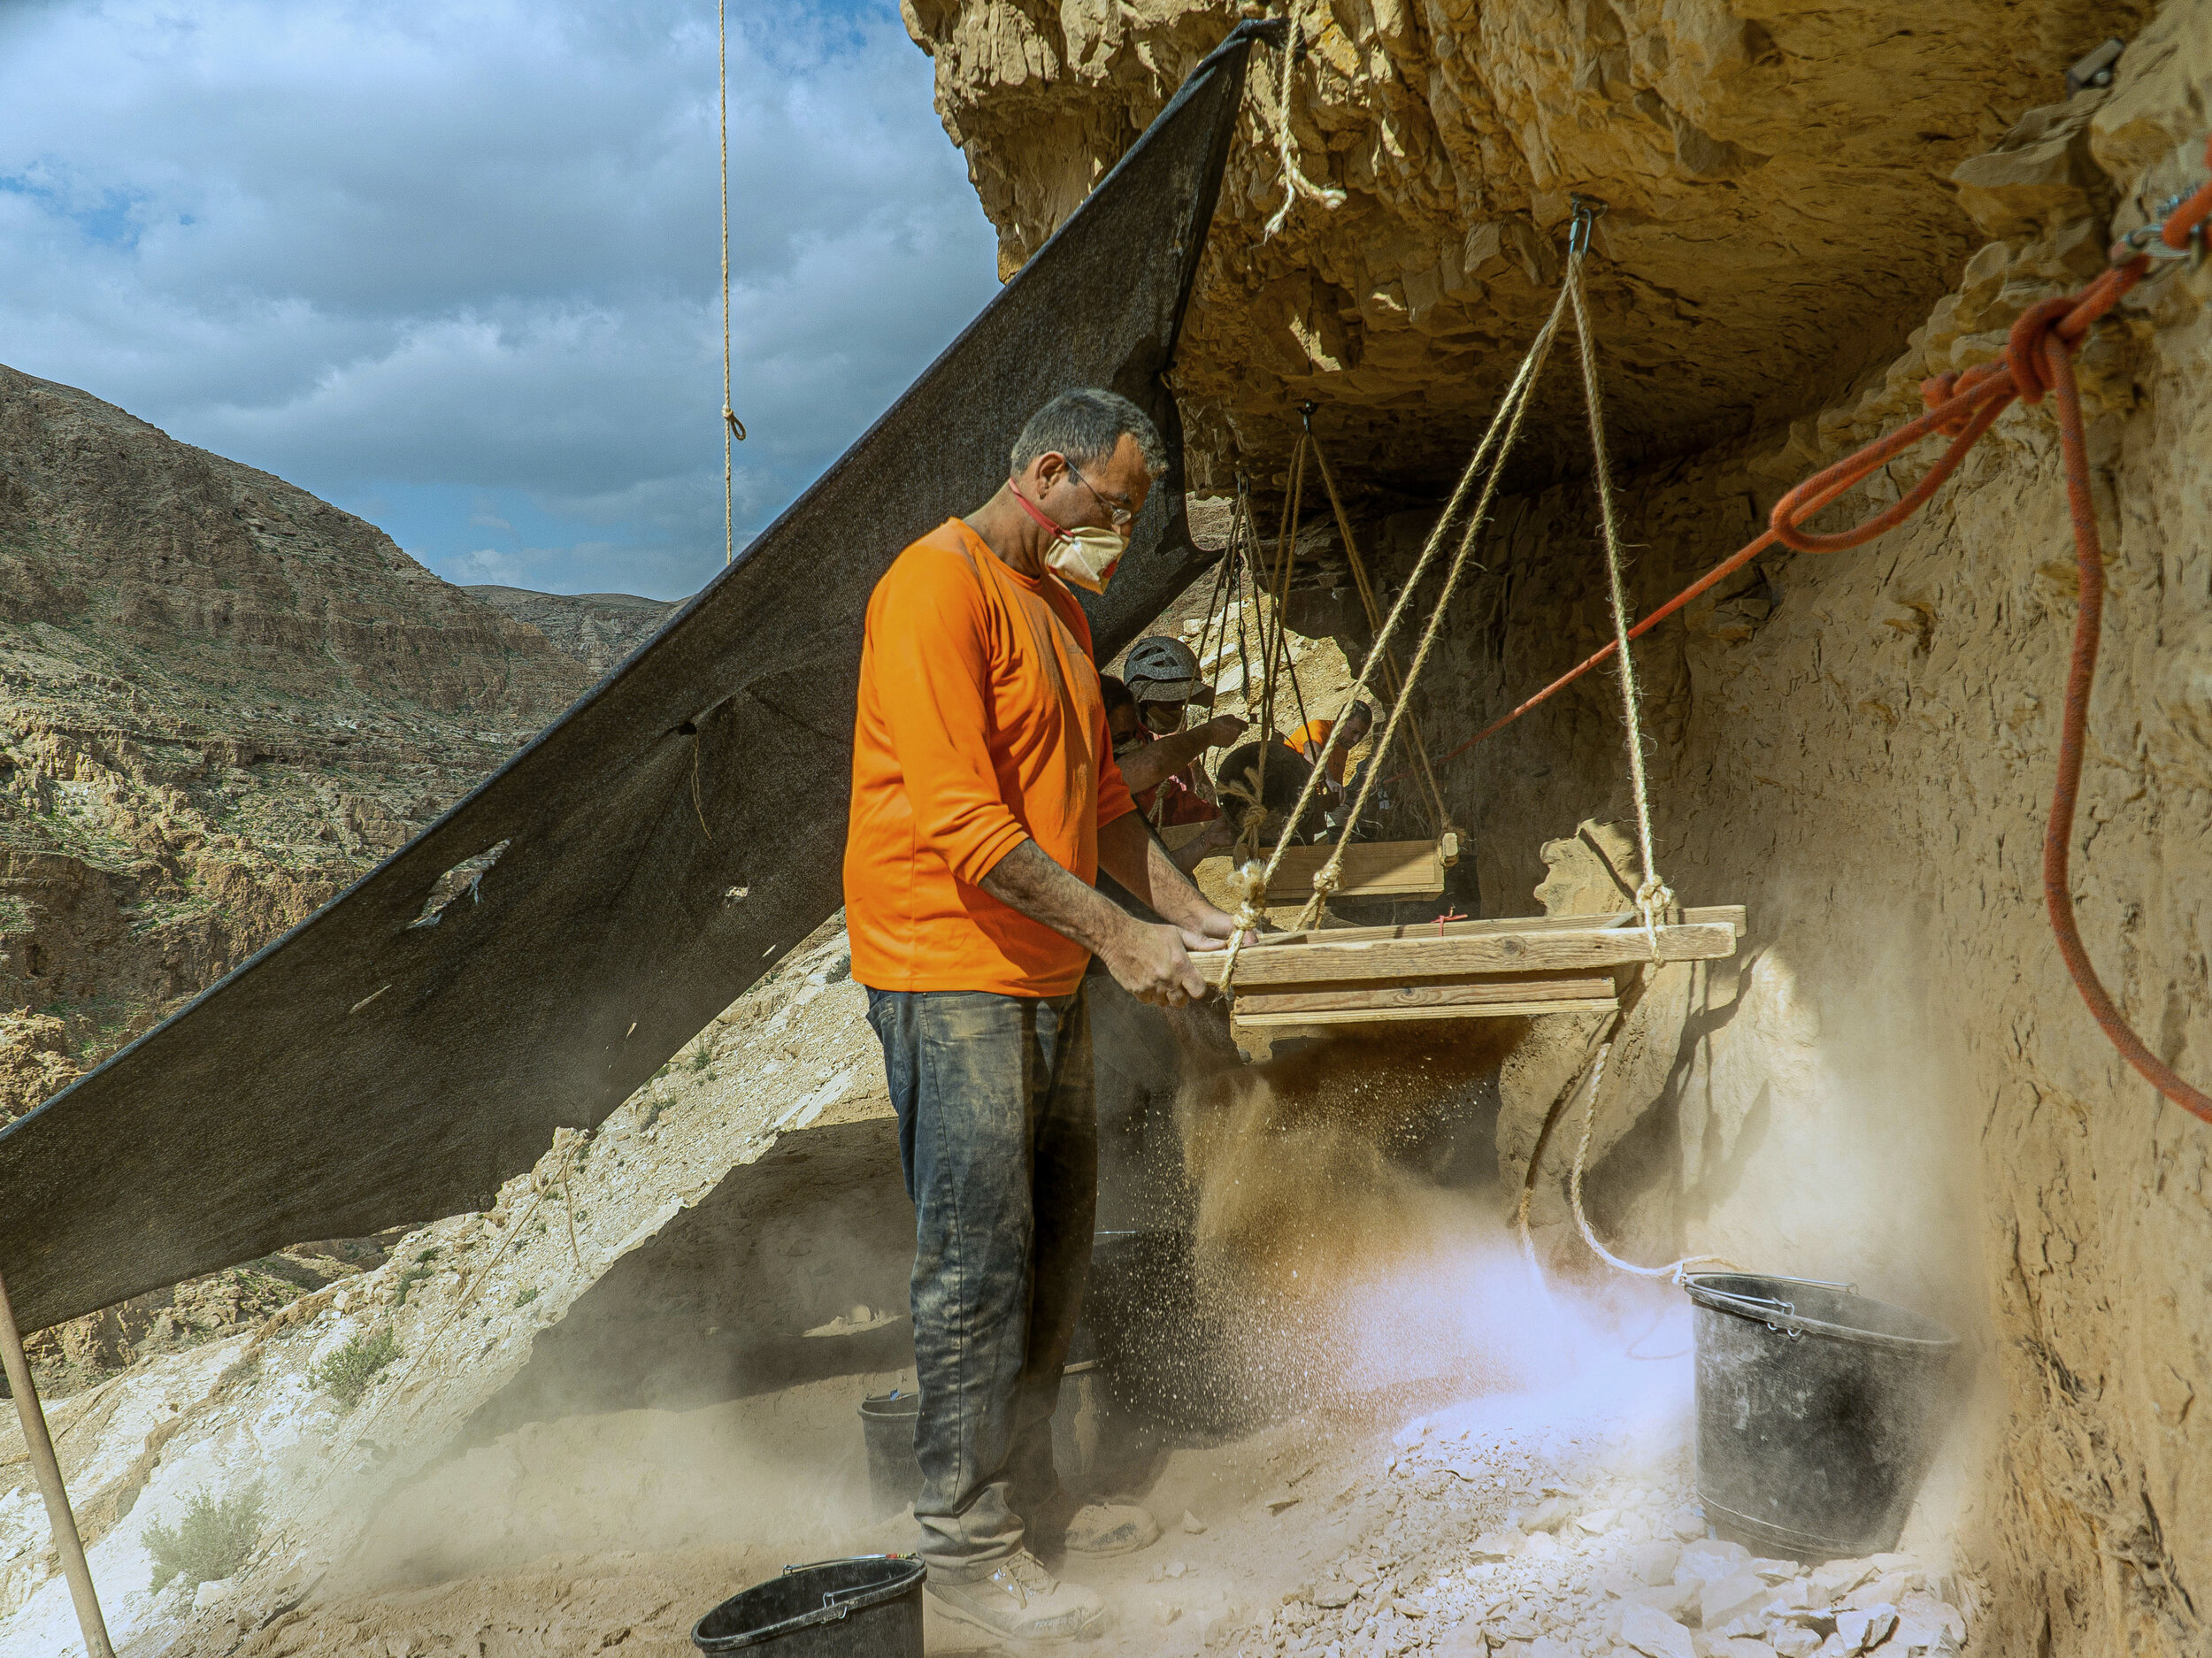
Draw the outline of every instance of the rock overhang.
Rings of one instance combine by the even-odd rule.
[[[1969,0],[1908,8],[1605,0],[1478,6],[1470,0],[1335,0],[1291,6],[1305,44],[1291,74],[1291,130],[1308,175],[1347,195],[1334,210],[1302,199],[1270,237],[1284,185],[1272,132],[1281,59],[1257,60],[1176,370],[1198,486],[1227,488],[1239,469],[1279,487],[1305,401],[1352,487],[1386,497],[1429,499],[1445,489],[1552,303],[1573,192],[1605,201],[1589,278],[1617,466],[1653,463],[1773,428],[1832,403],[1893,357],[1981,240],[1949,175],[1963,159],[1990,150],[2024,111],[2062,97],[2065,64],[2151,10],[2040,0],[2026,11]],[[937,105],[1001,236],[1002,270],[1016,269],[1072,209],[1238,13],[1219,0],[1042,7],[1027,0],[908,0],[909,31],[936,58]],[[1556,372],[1537,401],[1515,483],[1530,487],[1586,467],[1578,389]]]

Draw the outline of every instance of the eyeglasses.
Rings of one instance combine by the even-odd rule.
[[[1107,496],[1089,483],[1071,461],[1067,463],[1067,470],[1079,484],[1082,485],[1108,512],[1111,522],[1117,528],[1125,527],[1133,523],[1134,515],[1126,496]]]

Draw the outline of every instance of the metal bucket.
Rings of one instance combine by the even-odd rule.
[[[1694,1307],[1698,1491],[1707,1519],[1719,1532],[1760,1553],[1817,1560],[1859,1556],[1893,1548],[1942,1434],[1951,1401],[1959,1339],[1932,1319],[1854,1293],[1848,1286],[1755,1274],[1701,1272],[1685,1281]]]

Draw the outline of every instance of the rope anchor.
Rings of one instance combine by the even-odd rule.
[[[1595,220],[1609,212],[1609,204],[1601,199],[1578,192],[1570,194],[1570,203],[1572,212],[1568,240],[1568,250],[1571,256],[1578,257],[1588,251]]]

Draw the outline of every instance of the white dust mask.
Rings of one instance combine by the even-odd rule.
[[[1094,593],[1102,593],[1127,549],[1127,538],[1109,527],[1082,526],[1063,531],[1046,553],[1045,564],[1070,584]]]
[[[1044,554],[1044,565],[1069,584],[1093,593],[1102,593],[1116,567],[1127,550],[1127,535],[1102,526],[1064,528],[1050,518],[1016,488],[1013,495],[1036,523],[1053,533],[1056,538]]]

